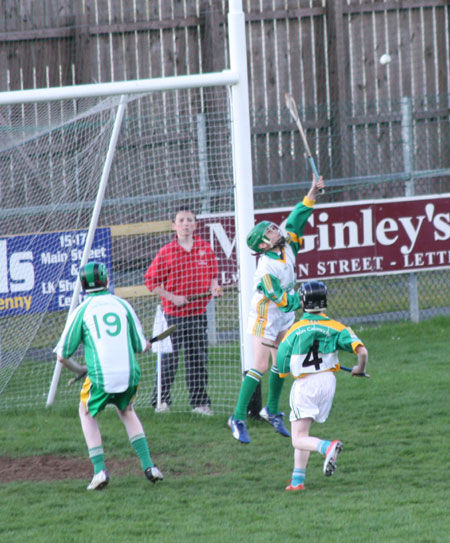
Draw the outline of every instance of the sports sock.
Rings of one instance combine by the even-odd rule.
[[[98,446],[88,450],[90,459],[93,465],[94,469],[94,475],[105,469],[106,470],[104,453],[103,446]]]
[[[305,469],[298,468],[294,468],[292,475],[291,485],[293,486],[297,486],[300,484],[304,484],[305,478]]]
[[[328,448],[331,443],[331,441],[325,440],[320,440],[317,446],[317,451],[323,455],[325,456]]]
[[[151,458],[147,440],[144,434],[140,433],[130,438],[130,442],[135,450],[140,460],[142,468],[145,471],[147,468],[155,466]]]
[[[279,404],[282,388],[284,383],[284,379],[280,378],[278,370],[276,367],[272,366],[269,377],[268,396],[267,407],[271,414],[274,415],[278,414],[279,410]]]
[[[247,373],[242,383],[239,395],[234,414],[234,419],[239,420],[245,421],[247,416],[248,408],[249,403],[258,385],[262,379],[262,374],[256,370],[252,368]]]

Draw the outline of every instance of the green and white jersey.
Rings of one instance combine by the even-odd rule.
[[[108,292],[108,290],[89,294],[88,298],[74,310],[69,317],[61,337],[54,351],[64,358],[69,358],[81,343],[84,343],[85,356],[88,375],[93,384],[101,390],[108,393],[117,393],[125,391],[129,387],[138,385],[140,377],[140,368],[134,355],[145,350],[147,341],[144,335],[141,324],[131,305],[126,301]]]
[[[277,354],[277,366],[280,374],[283,378],[290,373],[296,378],[312,373],[327,371],[338,371],[340,367],[337,351],[342,350],[350,352],[356,352],[356,348],[363,343],[350,328],[335,320],[330,319],[325,313],[315,314],[305,312],[300,320],[291,326],[279,346]]]
[[[252,307],[256,307],[266,296],[261,287],[262,284],[273,279],[276,284],[280,286],[282,292],[293,294],[297,278],[296,269],[296,258],[302,244],[302,238],[307,221],[313,211],[314,202],[305,196],[302,202],[298,203],[289,215],[286,222],[287,240],[286,244],[281,250],[281,254],[274,251],[268,251],[260,256],[254,277],[253,288]],[[280,307],[286,305],[283,300],[279,305],[275,300],[270,298],[274,303]]]

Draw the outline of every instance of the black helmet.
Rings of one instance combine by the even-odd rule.
[[[79,274],[81,285],[84,291],[89,292],[100,291],[107,288],[108,276],[108,271],[106,265],[101,262],[89,262],[79,270]]]
[[[302,284],[300,288],[300,294],[304,311],[317,312],[327,308],[327,287],[323,282],[317,281],[310,281]]]

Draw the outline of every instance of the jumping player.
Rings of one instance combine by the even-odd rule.
[[[323,440],[309,435],[310,427],[313,421],[321,423],[326,421],[332,406],[336,387],[335,373],[340,369],[338,351],[342,350],[356,353],[358,362],[352,369],[352,375],[356,376],[364,374],[368,358],[367,349],[350,328],[335,320],[330,319],[324,312],[327,306],[327,288],[323,282],[310,281],[302,284],[297,299],[301,302],[304,312],[302,318],[291,327],[278,348],[277,363],[281,378],[291,374],[295,379],[290,394],[292,444],[294,448],[294,466],[291,483],[285,489],[289,491],[304,490],[305,473],[311,450],[324,455],[323,473],[330,477],[335,471],[337,458],[343,447],[339,440]],[[276,292],[271,295],[276,297]]]
[[[318,191],[325,186],[322,176],[317,180],[314,176],[311,187],[303,201],[298,203],[288,217],[286,224],[287,237],[284,237],[279,227],[268,221],[259,222],[250,232],[247,238],[247,244],[254,253],[260,256],[254,278],[254,292],[249,313],[248,332],[253,335],[253,347],[254,363],[244,378],[234,413],[228,420],[228,425],[232,432],[233,437],[243,443],[249,443],[250,441],[246,425],[246,418],[250,401],[264,374],[269,369],[269,358],[273,359],[269,380],[269,389],[267,405],[259,413],[262,418],[271,424],[277,432],[286,437],[290,435],[283,422],[284,413],[279,412],[279,404],[283,383],[279,376],[276,361],[277,346],[295,319],[295,312],[289,308],[289,298],[294,295],[294,288],[296,281],[295,263],[297,254],[302,244],[302,238],[306,223],[312,212]],[[271,282],[272,280],[282,288],[284,295],[277,303],[269,299],[258,287],[263,280]],[[282,306],[287,312],[281,311]],[[267,346],[268,341],[273,347]]]
[[[94,470],[94,476],[87,490],[100,490],[109,483],[109,475],[106,469],[102,439],[96,416],[101,411],[109,404],[115,405],[117,412],[127,431],[129,439],[139,458],[146,478],[153,483],[164,478],[152,461],[143,427],[133,407],[141,372],[134,353],[146,352],[150,347],[150,343],[144,336],[141,324],[132,307],[128,302],[110,293],[108,289],[108,274],[106,266],[100,262],[90,262],[81,268],[79,274],[82,288],[88,295],[87,299],[71,313],[61,337],[55,349],[59,362],[80,375],[87,370],[87,376],[83,384],[80,396],[79,413],[82,429]],[[87,367],[80,365],[69,358],[83,342]]]

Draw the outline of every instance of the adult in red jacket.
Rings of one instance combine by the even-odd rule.
[[[190,404],[194,412],[211,415],[211,401],[206,392],[207,380],[207,367],[208,349],[206,308],[211,297],[223,294],[217,280],[218,270],[216,258],[209,244],[194,234],[196,227],[195,213],[188,209],[180,209],[176,214],[171,227],[176,233],[175,239],[161,248],[145,274],[145,285],[151,292],[160,296],[163,310],[168,326],[176,324],[176,330],[171,337],[173,352],[161,354],[161,402],[160,411],[169,411],[171,403],[171,388],[175,378],[178,365],[180,348],[184,349],[186,381],[189,392]],[[152,400],[152,406],[157,407],[157,388],[155,383]]]

